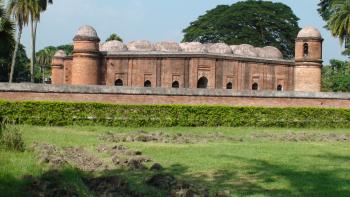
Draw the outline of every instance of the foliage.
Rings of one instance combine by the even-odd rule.
[[[43,82],[43,78],[48,79],[51,75],[51,65],[52,59],[57,50],[61,50],[65,51],[67,55],[72,55],[73,51],[73,45],[69,44],[64,44],[66,45],[61,45],[56,47],[54,46],[48,46],[41,50],[36,53],[36,58],[35,75],[35,81],[38,82],[42,83]]]
[[[21,44],[20,43],[18,50],[16,59],[17,59],[14,72],[13,81],[16,82],[25,82],[30,81],[30,71],[29,64],[30,60],[28,58],[26,54],[25,47]],[[9,66],[12,60],[8,59],[7,60],[2,63],[2,65],[0,62],[0,82],[8,82],[9,78],[8,74],[10,69]],[[12,50],[11,52],[9,51],[12,55]]]
[[[6,120],[2,120],[0,123],[0,145],[7,149],[8,150],[14,151],[18,151],[23,152],[25,148],[23,139],[19,127],[9,124]]]
[[[114,40],[118,41],[123,42],[123,39],[115,33],[111,34],[106,40],[106,42]]]
[[[321,0],[319,4],[318,3],[319,7],[318,11],[323,20],[327,22],[326,28],[330,30],[333,36],[338,37],[342,45],[343,45],[345,40],[345,50],[343,51],[343,55],[350,55],[350,38],[348,35],[350,31],[349,18],[350,20],[350,1],[348,0]]]
[[[150,126],[159,127],[188,126],[193,127],[202,126],[253,127],[339,127],[350,128],[350,109],[310,108],[279,108],[245,107],[213,106],[164,105],[118,105],[94,103],[75,103],[53,102],[10,102],[2,101],[0,104],[0,115],[21,124],[40,125],[56,125],[60,126],[71,125],[99,125],[112,126],[143,127]]]
[[[195,21],[190,24],[191,25],[182,31],[185,33],[183,42],[198,41],[204,43],[224,42],[231,45],[244,44],[250,44],[259,47],[270,45],[279,48],[287,58],[293,57],[294,53],[295,38],[300,29],[298,25],[298,18],[288,6],[282,3],[275,3],[267,1],[258,1],[251,0],[247,1],[241,1],[230,6],[226,5],[220,5],[213,9],[208,11],[205,15],[201,16]]]
[[[323,67],[323,71],[322,81],[323,91],[342,92],[350,92],[350,62],[337,60],[331,60],[329,66],[327,66]]]

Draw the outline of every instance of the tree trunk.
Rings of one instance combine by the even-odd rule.
[[[12,83],[13,81],[14,70],[16,62],[17,53],[20,42],[21,37],[22,33],[22,27],[19,27],[18,32],[18,34],[16,42],[15,47],[12,58],[11,67],[10,75],[9,79],[9,83]]]
[[[31,40],[32,44],[31,42],[32,47],[31,60],[31,71],[30,69],[31,77],[31,82],[34,83],[34,69],[36,57],[35,58],[36,46],[36,37],[37,25],[37,21],[34,21],[32,18],[31,20]]]
[[[42,66],[42,83],[45,84],[45,66]]]

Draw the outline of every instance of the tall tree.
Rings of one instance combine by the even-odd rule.
[[[30,17],[31,29],[31,43],[32,47],[31,60],[31,82],[34,82],[34,67],[36,59],[35,54],[36,56],[36,45],[37,27],[39,20],[40,22],[40,18],[41,12],[44,12],[47,8],[49,3],[50,4],[54,2],[51,0],[28,0],[31,5]]]
[[[115,33],[111,34],[106,40],[106,42],[114,40],[118,41],[123,42],[123,39]]]
[[[332,31],[330,25],[329,27],[331,18],[337,15],[338,15],[338,20],[342,20],[341,19],[340,17],[344,17],[344,14],[343,16],[339,16],[339,11],[341,6],[340,5],[345,3],[349,1],[347,0],[320,0],[320,3],[318,4],[319,8],[318,11],[323,20],[327,22],[325,28]],[[340,38],[341,44],[344,44],[345,50],[343,51],[343,55],[350,55],[350,36],[348,36]],[[345,10],[343,10],[343,15]]]
[[[17,29],[17,35],[16,42],[14,50],[12,57],[10,72],[9,82],[11,83],[13,82],[13,78],[14,70],[16,62],[16,58],[19,44],[20,44],[23,28],[24,26],[28,24],[29,20],[30,10],[31,9],[30,5],[27,0],[9,0],[8,5],[8,12],[14,19],[16,23]]]
[[[13,51],[12,50],[14,43],[14,25],[10,19],[9,18],[4,7],[3,0],[0,0],[0,44],[1,42],[0,49],[0,61],[2,65],[7,63],[8,61],[8,57],[12,55],[9,54]]]
[[[344,41],[348,39],[350,34],[350,0],[344,0],[342,1],[337,1],[333,2],[331,6],[332,6],[333,12],[328,21],[327,20],[327,25],[329,28],[333,36],[338,37],[342,45],[343,43],[344,45]]]
[[[50,68],[51,63],[54,55],[57,50],[57,48],[52,46],[50,46],[43,49],[36,53],[36,60],[37,64],[39,64],[41,69],[42,83],[45,83],[45,78],[46,74],[45,70],[50,70],[45,68]]]
[[[220,5],[213,9],[208,11],[205,15],[201,16],[195,21],[190,24],[191,25],[182,31],[185,33],[183,42],[196,41],[204,43],[223,42],[229,44],[241,44],[245,43],[260,47],[268,45],[274,46],[280,49],[286,57],[292,57],[294,54],[295,39],[297,34],[300,29],[298,23],[299,18],[294,14],[290,7],[282,3],[275,3],[267,1],[261,1],[247,0],[230,5]]]

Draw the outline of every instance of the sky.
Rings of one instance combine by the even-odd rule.
[[[79,27],[83,25],[91,25],[96,29],[101,40],[105,40],[111,33],[116,33],[122,37],[125,43],[135,40],[149,40],[153,42],[168,40],[180,42],[183,37],[182,30],[208,10],[212,9],[221,4],[231,5],[239,0],[54,0],[54,4],[49,7],[47,11],[43,13],[38,27],[37,44],[37,49],[41,49],[50,45],[54,46],[71,43],[74,36]],[[291,7],[294,12],[300,19],[299,23],[300,27],[313,26],[320,30],[324,38],[324,60],[326,64],[332,59],[346,59],[346,57],[341,55],[342,48],[339,43],[338,39],[332,37],[328,30],[323,28],[325,23],[319,15],[317,11],[317,5],[320,0],[271,0],[275,2],[281,2]],[[21,42],[25,45],[28,55],[31,49],[29,29],[25,28]]]

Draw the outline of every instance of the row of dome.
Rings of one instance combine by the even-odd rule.
[[[207,53],[224,54],[231,54],[239,56],[250,57],[255,57],[277,59],[282,59],[283,56],[279,49],[269,46],[261,48],[252,46],[248,44],[236,45],[228,45],[223,43],[207,44],[202,44],[198,42],[179,43],[166,41],[153,44],[151,42],[142,40],[143,41],[135,41],[131,42],[126,45],[121,42],[117,41],[111,41],[101,44],[100,45],[100,51],[105,52],[125,52],[129,51],[134,52],[149,52],[153,51],[164,52]],[[75,37],[94,39],[99,40],[96,30],[90,26],[86,25],[81,27],[80,27]],[[298,34],[297,38],[316,38],[321,39],[322,37],[320,32],[316,28],[312,27],[304,27]],[[64,51],[58,51],[55,56],[65,56]]]
[[[129,51],[134,52],[151,52],[153,51],[175,53],[177,52],[194,53],[202,53],[225,54],[231,54],[239,56],[252,57],[270,58],[279,59],[283,58],[282,53],[276,47],[269,46],[262,48],[255,47],[249,44],[235,45],[230,46],[224,43],[204,44],[197,42],[178,43],[169,41],[165,41],[154,44],[148,41],[142,40],[140,41],[132,41],[126,45],[119,41],[111,41],[104,43],[100,45],[100,51],[105,52],[125,52]]]

